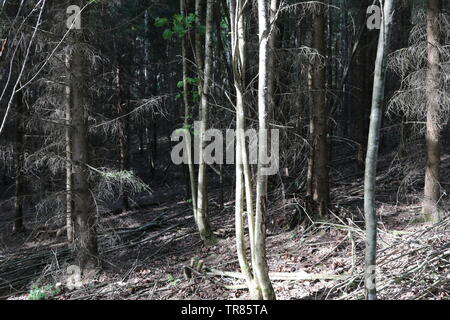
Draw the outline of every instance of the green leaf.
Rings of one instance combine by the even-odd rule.
[[[169,29],[165,29],[163,33],[163,35],[162,35],[164,40],[169,40],[171,39],[173,35],[173,31]]]
[[[192,98],[193,102],[199,102],[200,100],[200,93],[197,91],[193,91],[192,94]]]
[[[193,78],[187,77],[187,79],[186,79],[188,83],[189,84],[193,85],[198,84],[200,80],[198,79],[200,78]]]
[[[185,24],[188,25],[192,25],[192,23],[196,21],[196,15],[194,13],[190,13],[185,19]]]
[[[184,16],[180,14],[176,14],[173,16],[174,22],[174,23],[183,24],[184,17],[182,17]]]
[[[166,18],[161,18],[157,17],[155,20],[155,26],[159,27],[163,27],[164,26],[168,23],[168,19]]]
[[[182,81],[178,81],[177,84],[177,88],[182,89],[184,86],[184,82]]]
[[[176,24],[173,28],[173,32],[177,34],[180,38],[184,36],[186,32],[184,27],[182,25]]]

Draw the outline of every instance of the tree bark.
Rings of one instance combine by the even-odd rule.
[[[427,155],[423,207],[423,214],[434,222],[438,222],[441,218],[438,206],[440,195],[440,167],[441,149],[439,121],[439,89],[441,85],[440,74],[440,55],[439,51],[442,41],[439,25],[439,16],[442,11],[442,0],[428,0],[427,15],[427,58],[428,66],[426,76],[427,117],[426,120],[426,145]]]
[[[23,100],[23,91],[17,92],[15,97],[16,101],[16,130],[15,153],[16,170],[15,185],[15,198],[14,202],[15,212],[15,217],[13,227],[13,232],[22,232],[25,230],[23,220],[24,177],[25,153],[25,114],[25,110]]]
[[[88,116],[89,102],[86,96],[87,89],[88,71],[87,59],[85,55],[83,29],[80,30],[72,29],[74,42],[72,48],[72,53],[70,62],[71,80],[72,116],[71,123],[73,174],[73,202],[74,238],[74,244],[76,260],[79,267],[83,270],[87,270],[98,266],[98,260],[97,239],[95,227],[96,225],[96,217],[93,210],[92,200],[89,192],[88,173]],[[83,1],[79,1],[79,4],[81,8]]]
[[[255,232],[255,264],[254,269],[257,280],[261,288],[263,299],[268,300],[275,299],[275,294],[268,273],[268,268],[266,256],[266,228],[265,221],[267,210],[267,176],[264,172],[265,165],[261,161],[268,156],[268,110],[271,99],[268,94],[269,79],[268,75],[270,71],[268,67],[269,37],[270,36],[268,7],[266,0],[258,0],[259,50],[259,66],[258,89],[258,122],[259,126],[258,135],[258,157],[257,174],[256,197]]]
[[[67,82],[65,88],[65,132],[66,154],[66,223],[67,239],[69,243],[72,243],[74,239],[74,229],[72,216],[73,208],[73,191],[72,193],[73,185],[73,179],[72,156],[72,146],[71,127],[72,121],[71,117],[72,113],[71,100],[71,93],[70,78],[71,76],[68,71],[67,75]],[[66,59],[66,67],[69,71],[70,65],[70,58],[67,54]]]
[[[193,161],[191,140],[190,138],[192,122],[192,116],[189,97],[189,85],[187,80],[188,76],[187,53],[187,40],[185,36],[182,40],[182,52],[183,84],[183,100],[185,109],[184,122],[184,130],[187,136],[184,140],[187,144],[185,150],[187,151],[188,165],[188,176],[190,189],[191,193],[191,197],[193,208],[193,212],[195,220],[197,215],[197,193],[195,177],[195,169]],[[182,15],[186,17],[186,0],[180,0],[180,10]]]
[[[382,24],[379,37],[375,67],[374,81],[373,90],[369,131],[365,170],[364,193],[364,206],[366,230],[365,275],[366,296],[368,300],[376,300],[376,286],[375,279],[377,232],[377,222],[375,198],[376,184],[376,171],[380,138],[380,131],[382,119],[382,111],[384,99],[385,83],[389,36],[391,29],[392,13],[396,0],[387,0],[383,2],[384,6],[384,10]]]
[[[312,115],[313,127],[312,131],[313,145],[314,150],[312,158],[312,198],[314,214],[319,217],[324,217],[327,213],[329,202],[328,156],[328,112],[326,102],[326,93],[325,89],[326,81],[326,68],[317,64],[312,74],[313,106]],[[320,1],[321,6],[318,13],[314,13],[313,22],[313,31],[312,44],[314,49],[322,56],[326,56],[325,20],[325,3]]]
[[[130,169],[129,162],[128,145],[128,122],[127,115],[128,111],[126,106],[129,105],[124,100],[124,85],[121,59],[119,53],[117,58],[116,75],[116,90],[117,100],[116,111],[118,119],[118,129],[119,151],[119,163],[121,171],[126,171]],[[120,195],[122,202],[122,208],[125,212],[129,210],[129,205],[128,192],[121,183],[120,188]]]
[[[244,198],[247,197],[247,213],[249,224],[250,250],[253,263],[254,235],[254,228],[253,201],[251,197],[252,190],[247,157],[245,138],[244,134],[245,128],[245,95],[246,79],[245,81],[246,59],[245,18],[243,0],[230,0],[230,9],[232,56],[232,63],[236,96],[236,183],[235,206],[235,221],[236,243],[237,253],[240,267],[245,278],[250,294],[251,298],[257,300],[262,298],[260,287],[255,278],[246,255],[244,223]]]
[[[215,241],[210,225],[208,215],[207,175],[206,174],[206,164],[204,160],[205,136],[208,124],[209,93],[212,71],[212,44],[213,16],[213,10],[214,0],[207,0],[206,19],[205,52],[205,62],[203,76],[203,82],[201,98],[201,106],[200,111],[201,115],[200,124],[200,140],[199,165],[198,180],[197,203],[197,225],[203,242],[207,245],[213,244]]]

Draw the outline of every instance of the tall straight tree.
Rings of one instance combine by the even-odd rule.
[[[257,171],[256,194],[255,229],[254,239],[255,243],[255,271],[262,293],[263,299],[268,300],[275,299],[275,294],[268,273],[268,268],[266,256],[266,225],[265,223],[267,211],[267,187],[268,177],[265,171],[264,159],[266,159],[268,154],[268,114],[271,98],[268,93],[269,81],[269,73],[273,70],[269,70],[269,59],[268,61],[270,32],[269,19],[269,10],[267,0],[258,0],[258,18],[259,40],[259,65],[258,88],[258,158]]]
[[[129,132],[128,107],[129,101],[125,101],[125,90],[123,64],[122,59],[123,55],[118,48],[118,44],[114,41],[115,50],[117,55],[116,62],[115,82],[116,88],[116,109],[118,121],[118,129],[119,155],[120,171],[126,171],[130,169],[129,160]],[[124,212],[129,211],[129,202],[128,193],[125,186],[121,183],[120,188],[120,194],[122,202],[122,208]]]
[[[73,195],[72,191],[73,185],[73,178],[72,155],[72,146],[71,127],[72,119],[71,121],[72,112],[71,89],[70,80],[71,76],[70,72],[70,55],[66,53],[65,65],[66,63],[66,82],[64,90],[65,118],[65,128],[66,160],[66,223],[67,239],[69,243],[72,243],[74,239],[74,229],[72,216],[73,208]]]
[[[396,0],[386,0],[381,2],[383,6],[382,23],[378,43],[374,79],[369,130],[365,169],[364,192],[364,206],[366,230],[365,274],[365,278],[366,296],[368,300],[376,300],[377,295],[375,282],[376,276],[375,270],[376,266],[377,225],[375,200],[376,182],[376,172],[380,139],[380,133],[385,93],[385,86],[386,68],[393,11]]]
[[[190,133],[192,114],[190,104],[188,79],[189,75],[188,60],[187,56],[188,52],[188,39],[189,33],[182,38],[182,55],[183,89],[183,100],[185,109],[184,120],[184,128],[186,133],[185,140],[187,144],[185,149],[187,153],[188,169],[189,179],[189,183],[193,208],[194,217],[196,217],[197,207],[197,191],[195,179],[195,169],[193,161],[192,152],[192,146],[190,137]],[[180,11],[182,16],[186,18],[187,12],[186,0],[180,0]]]
[[[23,212],[24,182],[25,174],[24,176],[25,164],[25,131],[26,125],[25,110],[23,98],[23,91],[21,90],[15,95],[16,103],[16,126],[15,157],[16,166],[15,197],[14,205],[15,207],[15,216],[13,228],[13,232],[21,232],[25,230],[23,222]]]
[[[440,107],[439,102],[439,90],[441,86],[440,57],[440,53],[439,49],[442,45],[442,34],[440,28],[440,14],[442,11],[442,0],[428,0],[427,3],[427,55],[426,88],[427,107],[426,128],[426,142],[427,158],[425,178],[423,209],[423,213],[437,223],[441,218],[439,213],[438,204],[440,196],[440,170],[441,154],[440,129],[439,125],[440,121],[439,112]]]
[[[88,75],[88,69],[85,36],[86,21],[89,20],[85,9],[82,13],[82,29],[74,29],[70,30],[72,43],[69,61],[70,74],[71,106],[72,113],[70,126],[71,126],[73,177],[73,203],[72,214],[74,222],[74,243],[75,255],[78,266],[83,270],[98,267],[97,253],[97,240],[95,228],[96,220],[91,203],[91,196],[89,191],[88,174],[88,120],[89,100],[87,96],[88,89],[87,85]],[[85,1],[79,0],[77,3],[81,9],[86,5]]]
[[[311,180],[309,186],[312,189],[308,192],[311,197],[312,203],[312,209],[315,215],[321,217],[326,215],[329,204],[329,189],[328,166],[328,114],[325,89],[326,85],[326,69],[318,63],[313,70],[311,82],[312,88],[313,104],[310,117],[312,118],[311,143],[312,141],[310,158]],[[313,14],[313,24],[312,45],[320,56],[326,56],[326,43],[325,24],[326,20],[325,11],[325,4],[323,0],[318,2],[318,7]]]
[[[236,244],[238,259],[241,269],[245,277],[250,294],[253,299],[260,299],[261,293],[256,280],[252,272],[246,255],[244,225],[244,200],[245,196],[244,191],[245,182],[244,177],[244,157],[246,157],[245,137],[242,137],[245,129],[245,72],[246,64],[245,45],[245,21],[244,8],[242,0],[230,0],[230,17],[231,37],[232,63],[235,89],[236,91],[236,161],[235,222]],[[253,216],[249,216],[250,249],[252,249],[253,241]]]
[[[214,235],[212,232],[209,220],[208,213],[207,177],[206,172],[206,165],[204,157],[204,150],[206,145],[205,137],[208,126],[209,104],[209,94],[212,72],[212,65],[213,41],[212,37],[213,29],[213,12],[214,0],[207,0],[206,15],[205,55],[205,59],[202,86],[200,109],[200,140],[198,180],[197,205],[196,222],[202,239],[205,244],[210,244],[214,243]]]
[[[254,271],[256,265],[255,258],[255,220],[253,194],[253,188],[247,150],[245,135],[245,114],[246,96],[245,92],[246,84],[246,45],[245,28],[247,19],[244,11],[246,6],[244,5],[243,0],[230,0],[230,7],[232,62],[235,89],[236,91],[236,173],[235,218],[236,246],[240,267],[245,277],[251,298],[257,300],[262,299],[261,287]],[[251,267],[246,255],[244,217],[244,198],[246,203],[247,211],[248,228],[250,247]]]

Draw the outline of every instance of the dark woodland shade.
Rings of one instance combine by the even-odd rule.
[[[46,297],[56,294],[34,288],[35,281],[52,256],[61,271],[67,263],[80,269],[83,286],[111,272],[126,282],[147,267],[165,271],[172,289],[182,281],[191,284],[173,294],[178,298],[184,293],[191,298],[228,298],[229,292],[246,298],[271,300],[297,294],[309,280],[342,281],[327,298],[448,298],[442,270],[448,270],[448,259],[440,244],[448,242],[449,208],[449,43],[449,0],[381,0],[350,0],[252,0],[179,0],[43,1],[4,1],[0,3],[0,213],[0,298],[34,286],[29,296]],[[213,140],[204,135],[208,129],[236,129],[234,139],[227,147],[234,162],[209,164],[204,157]],[[403,264],[398,282],[378,281],[380,268],[389,269],[394,239],[408,244],[400,255],[412,260],[411,269]],[[265,163],[249,164],[251,157],[261,160],[275,147],[269,130],[278,129],[279,157],[275,174],[267,176]],[[423,264],[403,237],[427,228],[417,239],[436,264]],[[184,131],[184,164],[175,166],[170,155],[178,143],[171,138]],[[225,291],[215,277],[241,279]],[[185,289],[209,281],[216,286],[214,290]],[[324,257],[311,248],[322,242],[331,253]],[[145,297],[164,298],[157,278],[154,290]],[[322,282],[314,293],[314,281],[307,287],[312,297],[327,289]],[[277,281],[294,281],[295,290],[282,290]],[[367,28],[370,17],[382,21],[380,29]],[[299,257],[290,259],[290,253],[280,256],[291,243]],[[415,267],[424,278],[409,282]],[[254,130],[257,141],[248,140],[248,130]],[[170,270],[169,255],[178,264]],[[222,248],[228,255],[218,259]],[[311,274],[301,272],[310,265]],[[184,272],[184,280],[175,273]]]

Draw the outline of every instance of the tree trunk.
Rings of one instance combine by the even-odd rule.
[[[441,85],[439,65],[440,63],[440,55],[439,50],[442,40],[439,25],[439,16],[442,10],[442,0],[428,0],[427,17],[427,45],[428,66],[426,76],[427,113],[426,126],[426,142],[427,158],[424,193],[423,212],[426,217],[434,222],[438,222],[441,219],[438,204],[440,197],[440,161],[441,155],[439,117],[439,89]]]
[[[268,121],[267,117],[271,98],[268,94],[269,79],[268,75],[272,70],[268,69],[269,36],[270,36],[268,7],[266,0],[258,0],[259,50],[259,66],[258,89],[258,121],[259,125],[258,136],[258,157],[257,174],[256,197],[255,234],[255,264],[254,269],[257,280],[261,288],[263,299],[268,300],[275,299],[275,293],[268,275],[268,268],[266,256],[266,228],[265,221],[267,210],[267,180],[268,176],[264,173],[265,166],[262,161],[268,156]]]
[[[87,88],[88,73],[87,59],[85,55],[83,34],[83,30],[71,30],[74,34],[74,41],[70,64],[71,77],[72,118],[71,129],[72,142],[73,178],[73,215],[75,236],[74,240],[76,261],[79,267],[83,270],[94,268],[98,266],[97,251],[97,239],[95,227],[96,223],[96,217],[93,210],[92,200],[89,192],[88,173],[88,114],[89,102],[86,96]]]
[[[395,0],[385,0],[384,7],[383,20],[379,37],[375,67],[374,81],[373,90],[367,152],[366,157],[365,173],[364,192],[364,206],[366,229],[365,278],[366,294],[367,299],[372,300],[376,300],[376,286],[375,279],[376,257],[377,231],[377,222],[375,198],[376,184],[376,171],[380,138],[380,130],[382,119],[382,111],[384,99],[386,69],[386,65],[388,52],[388,44],[391,27],[392,16]]]
[[[192,152],[192,146],[190,136],[191,132],[192,120],[191,122],[192,116],[190,105],[189,94],[189,85],[187,80],[188,76],[187,53],[187,40],[185,36],[182,40],[182,57],[183,79],[183,98],[185,110],[184,123],[184,130],[187,135],[184,140],[187,144],[185,150],[187,151],[188,165],[188,177],[189,181],[188,184],[190,187],[194,218],[196,221],[197,209],[197,194],[195,176],[195,169],[193,161]],[[186,17],[186,0],[180,0],[180,10],[182,15]]]
[[[116,91],[117,97],[116,114],[118,118],[118,129],[119,151],[119,159],[120,171],[125,171],[129,170],[128,137],[128,122],[127,115],[128,111],[126,107],[128,103],[124,101],[124,89],[123,78],[122,65],[119,57],[117,58],[116,75]],[[122,207],[123,211],[129,211],[129,205],[128,192],[121,183],[120,188],[120,196],[122,200]]]
[[[13,228],[13,232],[22,232],[25,230],[23,222],[24,177],[25,153],[25,125],[24,120],[25,110],[23,100],[23,93],[22,90],[16,93],[16,125],[15,157],[16,167],[15,190],[15,199],[14,203],[15,209],[15,216]]]
[[[202,36],[199,28],[202,24],[202,19],[203,15],[202,14],[203,4],[204,0],[195,0],[196,27],[194,39],[194,48],[195,60],[197,67],[198,79],[199,77],[198,90],[201,95],[203,88],[203,82],[204,78],[203,71],[203,66],[202,43]]]
[[[67,83],[65,87],[65,132],[66,154],[66,225],[67,237],[68,243],[72,243],[74,239],[74,229],[72,216],[73,208],[73,195],[72,190],[73,186],[72,149],[71,125],[72,123],[71,117],[72,113],[71,100],[71,87],[69,81],[71,75],[67,72]],[[66,65],[68,71],[70,67],[70,58],[67,54],[66,59]]]
[[[328,167],[328,124],[328,112],[326,104],[326,93],[325,89],[326,81],[326,68],[317,64],[312,74],[313,106],[312,114],[313,120],[313,146],[314,150],[312,160],[312,194],[313,210],[315,215],[321,217],[326,216],[329,203],[329,190]],[[320,12],[314,13],[313,22],[313,46],[321,56],[326,56],[325,20],[325,3],[321,0]]]
[[[201,116],[200,121],[200,141],[199,164],[198,180],[197,203],[197,225],[203,242],[207,245],[212,244],[215,242],[213,233],[210,226],[208,214],[207,176],[206,173],[206,164],[204,160],[205,136],[208,125],[209,92],[212,72],[212,50],[213,10],[214,0],[207,0],[205,48],[205,62],[203,76],[203,84],[201,98],[201,106],[200,110]]]
[[[244,197],[247,197],[247,212],[249,228],[250,247],[252,262],[254,258],[253,252],[254,246],[254,226],[253,201],[251,195],[252,191],[249,166],[247,159],[246,145],[244,133],[245,129],[245,91],[246,83],[245,79],[246,61],[245,16],[243,2],[242,0],[230,0],[230,9],[232,56],[232,62],[234,81],[236,92],[236,185],[235,204],[235,217],[236,245],[238,258],[241,270],[245,277],[247,285],[252,299],[258,300],[262,298],[260,287],[253,274],[246,255],[244,223]]]

